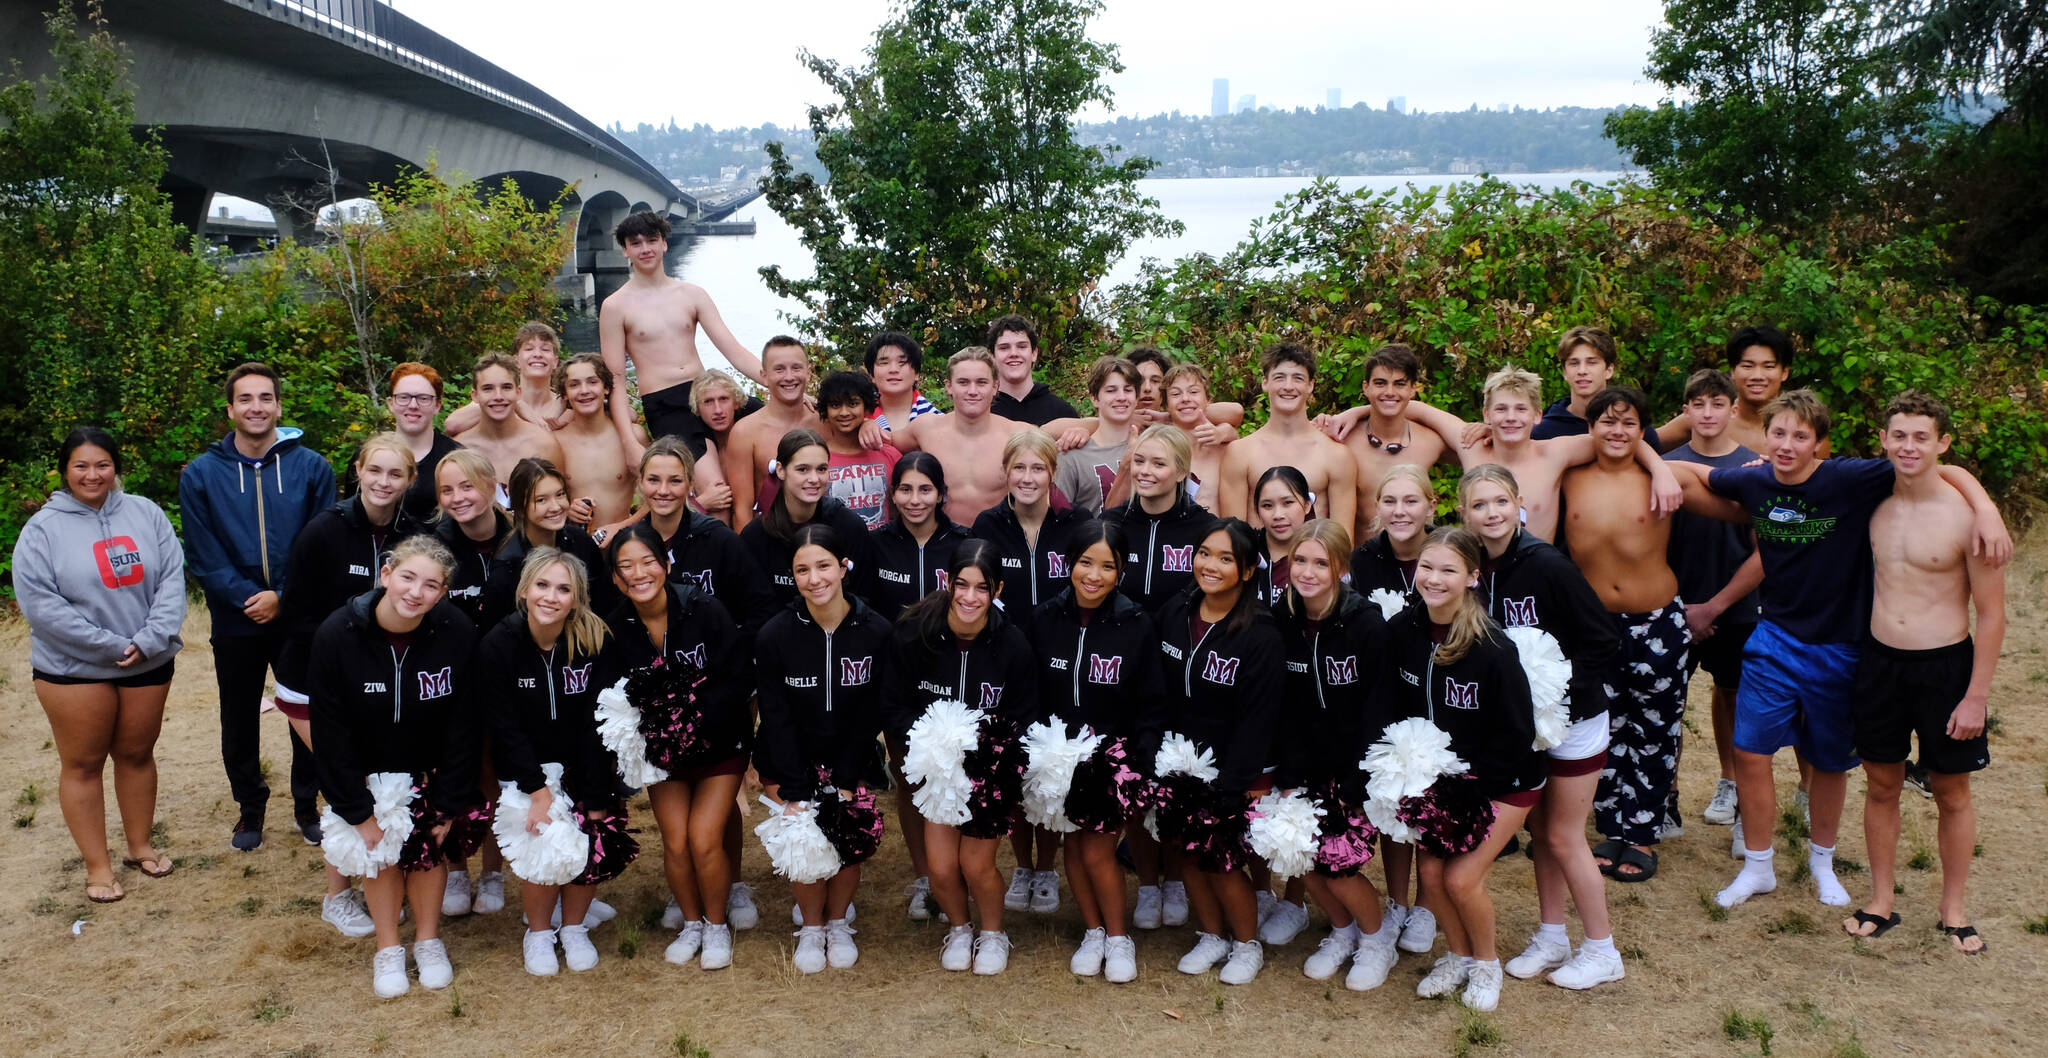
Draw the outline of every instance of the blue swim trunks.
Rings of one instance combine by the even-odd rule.
[[[1795,746],[1808,762],[1823,772],[1848,772],[1857,766],[1851,705],[1860,651],[1856,643],[1811,644],[1799,640],[1769,621],[1760,621],[1744,647],[1740,688],[1737,694],[1732,741],[1737,749],[1769,756],[1784,746]]]

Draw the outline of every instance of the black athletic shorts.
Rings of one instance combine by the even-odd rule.
[[[1739,687],[1744,647],[1757,626],[1753,622],[1736,625],[1718,625],[1712,635],[1703,640],[1694,641],[1689,645],[1687,676],[1700,669],[1706,669],[1717,687],[1732,690]]]
[[[105,684],[120,688],[140,688],[158,686],[170,683],[174,677],[175,661],[170,661],[146,671],[107,679],[58,675],[32,669],[32,679],[61,686],[97,684]]]
[[[1933,773],[1965,774],[1988,766],[1988,739],[1982,731],[1973,739],[1958,741],[1945,734],[1950,714],[1968,691],[1973,671],[1973,643],[1968,637],[1956,644],[1928,650],[1899,650],[1866,638],[1860,652],[1852,709],[1856,753],[1870,763],[1901,763],[1909,756],[1912,736],[1918,733],[1921,765]]]
[[[686,382],[651,393],[643,393],[641,398],[642,410],[651,438],[675,436],[683,440],[695,457],[702,457],[713,434],[707,424],[690,409],[693,381]]]

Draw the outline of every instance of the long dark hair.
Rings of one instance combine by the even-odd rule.
[[[638,541],[652,552],[665,573],[670,569],[671,559],[666,542],[651,524],[651,518],[644,518],[618,530],[606,543],[604,553],[606,567],[605,576],[614,579],[618,565],[618,557],[624,545],[630,541]],[[668,605],[667,587],[664,587],[663,604],[665,611]]]
[[[64,480],[64,470],[73,454],[81,447],[89,445],[100,448],[109,454],[116,475],[121,475],[123,463],[121,451],[111,435],[103,428],[93,425],[80,425],[73,428],[65,437],[58,448],[56,463],[60,482]],[[943,496],[943,480],[939,478],[941,490]]]
[[[796,552],[807,546],[816,546],[822,548],[843,564],[849,559],[849,550],[841,535],[830,526],[820,523],[809,523],[797,529],[791,542],[792,571]],[[854,597],[847,589],[846,583],[842,578],[841,595],[851,604]],[[808,610],[808,600],[802,600]]]
[[[1252,495],[1252,500],[1255,507],[1267,484],[1277,480],[1281,482],[1294,492],[1304,505],[1312,507],[1313,503],[1312,493],[1305,477],[1301,471],[1290,465],[1276,465],[1268,469],[1257,479]]]
[[[568,477],[552,462],[539,457],[527,457],[517,461],[509,477],[508,495],[515,534],[524,537],[527,520],[527,511],[535,491],[544,480],[552,478],[562,482],[566,494],[569,485]]]
[[[935,521],[946,518],[944,507],[948,493],[946,479],[942,463],[931,453],[920,450],[902,454],[892,469],[887,504],[890,520],[900,522],[901,517],[894,504],[893,495],[896,488],[902,481],[906,473],[914,471],[925,475],[934,485],[938,494],[939,504],[934,513]]]
[[[929,642],[936,641],[946,630],[946,620],[951,598],[961,572],[969,568],[979,571],[994,593],[1001,585],[1001,553],[994,543],[980,538],[970,538],[960,544],[946,564],[946,586],[936,589],[906,608],[899,622],[914,627],[920,639]],[[989,615],[988,631],[1000,627],[1002,608],[991,605]]]
[[[1260,554],[1259,534],[1240,518],[1220,518],[1211,524],[1202,541],[1219,532],[1226,535],[1240,578],[1238,595],[1231,609],[1218,623],[1225,625],[1226,634],[1236,634],[1245,630],[1254,621],[1257,605],[1257,593],[1242,575],[1246,571],[1256,569]],[[1198,580],[1191,588],[1193,602],[1198,607],[1203,593]]]
[[[764,531],[772,538],[785,543],[790,543],[799,526],[787,508],[788,487],[785,481],[761,519]],[[816,446],[826,450],[829,457],[829,449],[821,435],[811,429],[795,429],[785,434],[777,446],[776,461],[786,475],[788,463],[797,452],[807,447]]]
[[[1070,569],[1082,554],[1097,543],[1105,544],[1112,554],[1113,562],[1120,583],[1126,569],[1127,553],[1127,536],[1121,524],[1091,519],[1074,524],[1070,531],[1068,549]]]

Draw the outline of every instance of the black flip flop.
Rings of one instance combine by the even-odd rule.
[[[1981,946],[1975,950],[1964,948],[1957,948],[1962,954],[1973,956],[1982,954],[1988,950],[1988,942],[1983,942],[1973,925],[1951,926],[1944,924],[1938,924],[1938,930],[1960,942],[1974,937],[1979,939]]]
[[[1619,861],[1622,849],[1629,847],[1622,842],[1611,838],[1593,845],[1591,852],[1596,859],[1607,859],[1608,863],[1599,865],[1599,869],[1603,875],[1612,877],[1615,863]]]
[[[1895,911],[1887,918],[1881,918],[1861,908],[1853,913],[1854,920],[1861,926],[1875,927],[1868,933],[1859,933],[1845,929],[1850,936],[1862,939],[1876,939],[1901,923],[1901,916]]]
[[[1613,865],[1613,869],[1606,872],[1607,876],[1619,882],[1628,883],[1646,882],[1656,875],[1659,864],[1657,854],[1653,852],[1645,852],[1634,847],[1624,845]],[[1623,864],[1637,868],[1637,873],[1629,874],[1622,873],[1619,869]]]

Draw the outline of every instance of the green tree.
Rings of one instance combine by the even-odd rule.
[[[840,348],[858,348],[877,328],[903,329],[946,351],[979,341],[979,327],[994,315],[1017,310],[1037,320],[1054,356],[1097,335],[1089,292],[1135,238],[1180,233],[1136,187],[1154,163],[1078,142],[1076,116],[1088,104],[1111,105],[1104,75],[1121,71],[1115,48],[1087,37],[1088,21],[1101,11],[1099,0],[908,0],[875,35],[867,65],[848,68],[806,53],[802,59],[838,99],[809,113],[818,160],[831,175],[824,184],[794,166],[780,143],[768,144],[772,170],[764,182],[770,207],[795,227],[816,261],[813,275],[799,278],[774,265],[761,270],[771,290],[806,301],[812,316],[797,322],[809,336]]]
[[[1647,74],[1673,93],[1654,108],[1630,108],[1611,115],[1604,125],[1609,136],[1660,183],[1722,214],[1744,213],[1791,230],[1816,225],[1843,211],[1859,209],[1891,178],[1897,145],[1926,120],[1931,92],[1895,83],[1894,70],[1878,52],[1880,17],[1868,0],[1666,0],[1666,24],[1653,35]]]

